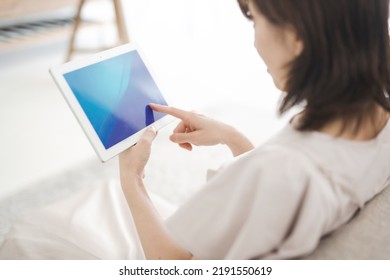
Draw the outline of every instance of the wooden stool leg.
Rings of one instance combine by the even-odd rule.
[[[123,13],[121,2],[120,0],[112,0],[114,8],[115,14],[115,20],[116,26],[118,33],[118,40],[120,44],[128,43],[129,41],[125,20]],[[79,3],[77,12],[75,18],[73,29],[68,47],[67,58],[66,56],[66,61],[69,61],[76,49],[75,46],[75,42],[78,30],[82,21],[81,14],[83,6],[87,0],[80,0]]]
[[[80,0],[77,11],[74,24],[73,29],[68,47],[67,58],[66,56],[66,61],[68,61],[70,60],[75,49],[74,46],[77,33],[79,27],[81,22],[81,14],[82,8],[85,2],[85,0]]]
[[[126,25],[123,13],[122,5],[121,4],[121,0],[113,0],[113,6],[114,4],[116,22],[118,33],[119,41],[121,44],[128,43],[129,41]]]

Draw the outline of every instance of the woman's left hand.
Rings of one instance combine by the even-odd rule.
[[[154,127],[148,127],[145,131],[139,140],[135,145],[124,151],[119,155],[119,161],[120,173],[121,181],[129,176],[142,178],[144,173],[144,169],[149,159],[151,152],[151,145],[157,134],[157,133]]]
[[[171,236],[166,228],[165,223],[154,206],[148,195],[142,179],[145,166],[149,159],[151,151],[151,146],[157,134],[153,127],[149,127],[143,134],[136,145],[126,150],[119,155],[120,179],[123,193],[131,212],[146,259],[189,259],[193,258],[192,254],[182,246],[178,244],[176,240]]]

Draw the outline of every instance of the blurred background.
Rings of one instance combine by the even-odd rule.
[[[279,95],[253,45],[253,24],[243,17],[235,0],[88,0],[84,1],[72,0],[45,1],[41,0],[0,0],[0,199],[5,199],[44,185],[55,185],[63,187],[77,181],[95,178],[116,176],[116,159],[104,164],[99,162],[93,150],[48,72],[51,66],[62,64],[67,60],[72,34],[75,39],[71,59],[122,43],[118,37],[118,30],[125,30],[128,40],[138,42],[161,85],[166,98],[174,105],[187,109],[196,110],[234,125],[247,134],[257,144],[261,144],[285,123],[276,117],[276,107]],[[199,184],[201,180],[194,180],[190,175],[178,181],[178,173],[197,174],[203,178],[205,167],[218,165],[231,155],[220,147],[201,149],[188,153],[169,143],[167,138],[173,127],[163,129],[158,137],[149,166],[155,184],[163,184],[172,189],[172,180],[182,184]],[[75,18],[81,2],[83,2],[79,26],[73,34]],[[121,23],[115,11],[115,2],[120,8]]]

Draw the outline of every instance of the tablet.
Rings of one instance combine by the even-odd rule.
[[[161,113],[152,111],[148,104],[152,103],[168,105],[156,80],[138,46],[134,43],[130,43],[80,59],[72,61],[50,69],[50,73],[88,138],[100,160],[104,162],[118,154],[136,143],[146,127],[153,125],[157,130],[172,121],[173,119]]]

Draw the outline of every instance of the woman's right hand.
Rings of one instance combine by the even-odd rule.
[[[191,112],[168,106],[153,104],[149,104],[152,110],[173,116],[181,120],[181,121],[175,129],[170,137],[171,141],[178,144],[183,148],[191,151],[193,145],[200,146],[208,146],[220,144],[224,144],[228,146],[232,152],[234,156],[238,155],[253,149],[252,143],[241,133],[231,126],[203,115],[195,112]]]

